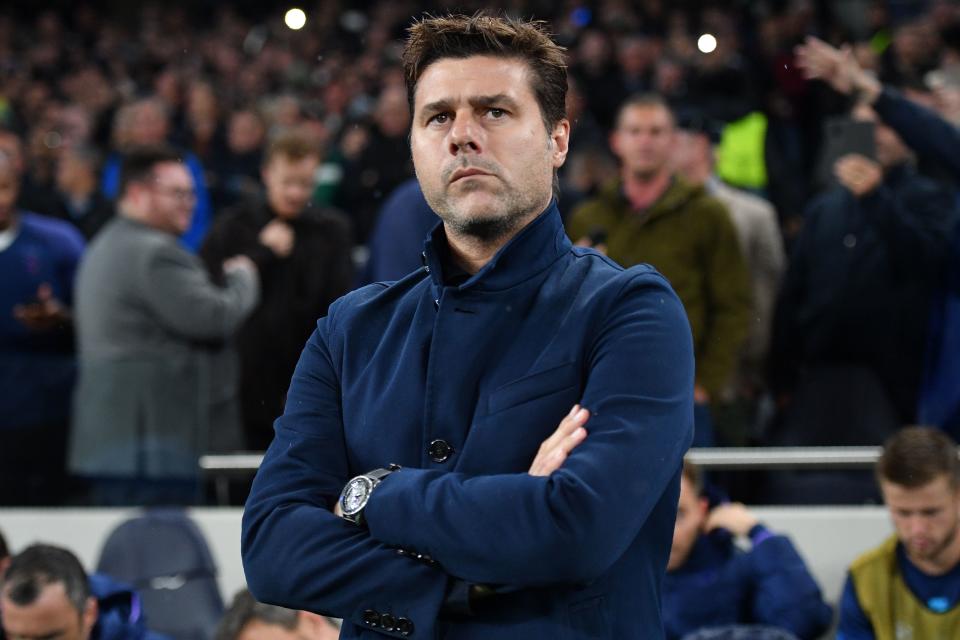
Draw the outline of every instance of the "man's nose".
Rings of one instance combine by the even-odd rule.
[[[464,113],[456,115],[449,132],[450,152],[454,155],[464,152],[478,152],[481,148],[480,142],[482,135],[481,129],[473,114]]]

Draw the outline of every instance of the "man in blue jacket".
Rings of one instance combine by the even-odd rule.
[[[423,19],[412,27],[403,58],[414,115],[410,139],[414,165],[426,200],[442,220],[426,241],[423,268],[392,284],[373,284],[336,301],[306,345],[244,513],[242,551],[248,584],[259,601],[344,618],[341,638],[568,638],[663,639],[660,594],[676,513],[682,457],[692,438],[693,342],[682,306],[664,278],[647,265],[625,270],[593,250],[572,247],[553,198],[556,170],[565,161],[570,127],[563,110],[567,83],[563,53],[535,23],[477,15]]]
[[[3,578],[0,596],[0,637],[5,636],[11,640],[53,638],[60,640],[163,640],[164,636],[148,632],[138,595],[128,587],[101,574],[94,574],[88,577],[76,556],[68,550],[50,545],[37,544],[27,548],[12,558]]]
[[[677,519],[664,587],[664,621],[668,638],[680,638],[699,629],[732,625],[766,625],[786,630],[802,639],[818,638],[829,626],[833,617],[830,606],[824,602],[819,587],[787,537],[770,532],[744,505],[737,503],[718,504],[711,509],[708,499],[703,493],[700,470],[692,463],[684,463]],[[742,551],[734,544],[736,537],[750,542],[750,551]]]

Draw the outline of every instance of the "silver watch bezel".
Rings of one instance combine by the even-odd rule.
[[[349,481],[342,491],[340,498],[340,507],[344,516],[352,517],[361,512],[364,508],[369,500],[370,496],[375,485],[374,480],[365,475],[361,475],[355,477]],[[356,483],[363,484],[365,488],[364,495],[359,506],[355,509],[347,509],[345,503],[345,499],[348,493],[349,488]]]

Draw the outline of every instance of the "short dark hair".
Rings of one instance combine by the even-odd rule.
[[[430,64],[445,58],[465,58],[479,55],[521,59],[528,64],[531,72],[531,87],[536,98],[547,130],[551,131],[566,114],[567,71],[563,48],[552,40],[544,22],[519,20],[511,17],[496,17],[479,12],[471,16],[451,15],[439,17],[427,16],[411,25],[402,58],[411,114],[414,110],[414,95],[417,83]]]
[[[615,121],[615,128],[619,128],[621,119],[626,111],[631,108],[649,108],[656,107],[664,109],[668,115],[674,127],[677,123],[676,115],[673,109],[664,97],[657,93],[650,92],[632,95],[623,102],[618,109]]]
[[[876,468],[876,474],[879,479],[912,489],[921,487],[945,475],[954,489],[960,487],[960,460],[958,456],[956,443],[944,432],[936,428],[915,426],[903,428],[887,440]]]
[[[231,604],[225,612],[219,623],[214,636],[214,640],[237,640],[246,624],[252,621],[258,621],[279,626],[285,629],[292,630],[298,626],[298,611],[258,602],[247,589],[243,589],[235,595]]]
[[[154,176],[154,171],[157,165],[172,162],[183,162],[183,156],[171,147],[163,145],[159,146],[140,147],[132,149],[124,155],[122,163],[119,193],[121,198],[132,183],[142,183],[152,180]]]
[[[7,558],[10,554],[8,545],[6,540],[3,534],[0,530],[0,560]],[[4,576],[0,575],[0,582],[2,582]]]
[[[13,557],[5,575],[3,590],[8,599],[19,606],[26,606],[34,603],[44,588],[49,584],[62,583],[69,601],[79,614],[83,612],[91,593],[86,573],[77,557],[67,549],[45,544],[34,544]]]

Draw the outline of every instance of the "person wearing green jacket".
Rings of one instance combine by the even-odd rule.
[[[751,294],[749,275],[730,216],[724,205],[701,186],[695,186],[675,174],[670,160],[675,147],[676,124],[671,108],[658,95],[642,95],[630,99],[620,108],[610,144],[621,165],[621,176],[605,185],[596,197],[581,204],[567,222],[567,233],[578,245],[595,246],[624,267],[648,262],[668,278],[684,305],[695,338],[697,431],[694,446],[709,446],[713,444],[709,407],[733,375],[739,349],[747,334],[750,320]]]

